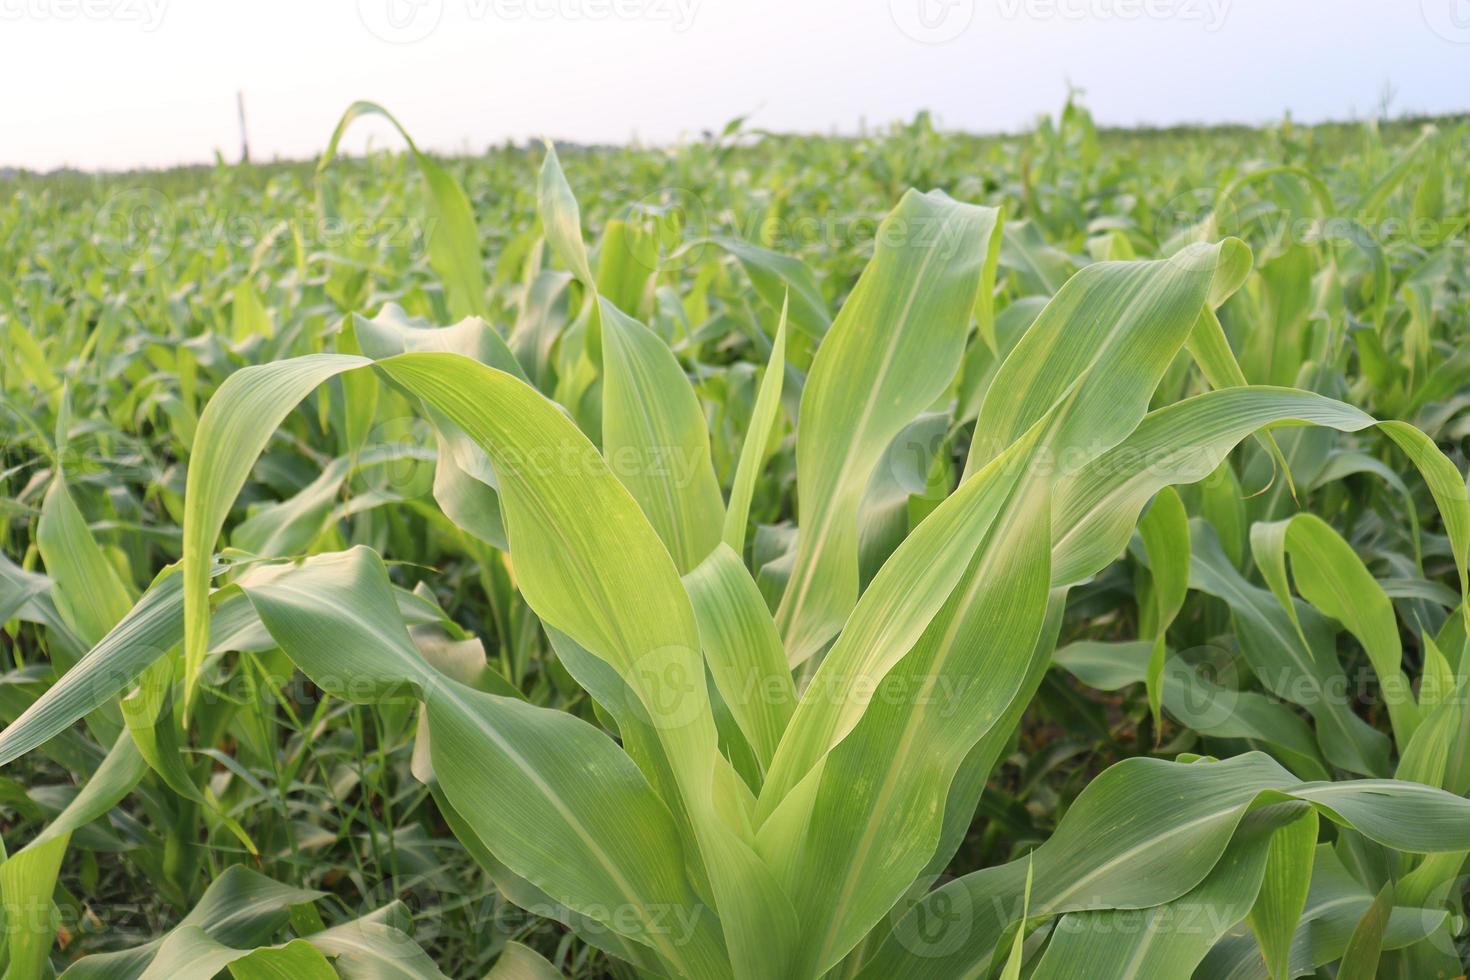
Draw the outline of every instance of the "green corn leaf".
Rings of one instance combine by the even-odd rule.
[[[1195,543],[1191,572],[1191,586],[1225,601],[1230,608],[1242,655],[1265,689],[1279,698],[1301,704],[1312,717],[1324,756],[1336,766],[1363,775],[1382,775],[1388,771],[1389,740],[1358,717],[1339,692],[1348,690],[1347,681],[1336,653],[1333,631],[1325,619],[1303,604],[1295,612],[1302,629],[1298,631],[1271,592],[1250,585],[1230,563],[1207,527],[1196,523],[1192,537]]]
[[[1372,980],[1378,976],[1378,969],[1383,947],[1383,940],[1393,905],[1393,884],[1385,885],[1355,928],[1344,952],[1337,976],[1341,980]]]
[[[966,471],[970,472],[994,458],[1085,379],[1076,402],[1052,443],[1053,463],[1063,473],[1075,470],[1123,440],[1135,428],[1167,366],[1188,339],[1203,307],[1219,303],[1241,283],[1250,267],[1250,251],[1235,238],[1215,245],[1195,245],[1167,260],[1094,264],[1068,280],[1038,317],[1002,365],[981,409]]]
[[[72,498],[63,476],[59,473],[46,494],[37,528],[37,545],[55,586],[54,596],[58,607],[84,641],[94,644],[123,618],[132,606],[134,597],[100,547]]]
[[[1161,680],[1161,707],[1190,730],[1220,738],[1246,739],[1268,745],[1288,769],[1305,779],[1327,779],[1330,774],[1310,726],[1287,706],[1263,694],[1219,683],[1204,671],[1175,657],[1166,661]],[[1109,691],[1145,681],[1155,645],[1148,641],[1113,643],[1080,640],[1055,651],[1052,662],[1095,689]]]
[[[489,873],[496,886],[507,899],[522,908],[565,925],[590,946],[640,968],[652,971],[659,970],[659,964],[651,949],[620,937],[596,922],[578,914],[558,903],[531,884],[513,873],[493,855],[443,795],[436,783],[431,788],[435,800],[457,837],[473,855],[477,863]]]
[[[582,235],[580,209],[562,170],[554,146],[547,141],[547,152],[540,174],[538,188],[538,211],[546,239],[553,251],[583,285],[592,288],[595,284]]]
[[[1403,422],[1389,421],[1380,424],[1383,432],[1392,439],[1416,467],[1431,491],[1443,520],[1458,571],[1461,589],[1462,615],[1470,617],[1470,603],[1466,602],[1467,591],[1470,587],[1470,528],[1470,501],[1467,497],[1465,479],[1428,436],[1416,428]]]
[[[884,448],[907,422],[931,404],[947,387],[959,362],[999,214],[995,210],[960,204],[937,192],[926,195],[909,192],[879,229],[875,254],[824,338],[803,390],[797,456],[801,530],[795,563],[777,614],[790,661],[797,665],[811,657],[836,634],[858,599],[857,511],[861,496]]]
[[[281,884],[239,865],[232,865],[224,870],[210,885],[198,902],[179,922],[178,929],[197,929],[219,944],[240,949],[249,949],[268,941],[288,921],[291,907],[320,899],[324,893]],[[122,951],[90,955],[79,960],[64,972],[65,980],[138,980],[149,968],[166,939],[161,937],[148,943]]]
[[[1029,917],[1032,879],[1032,869],[1028,861],[1028,872],[1024,890],[1021,917],[1011,948],[1000,976],[1000,980],[1019,980],[1024,963],[1025,925]]]
[[[849,636],[844,632],[844,636],[813,679],[813,690],[819,692],[816,699],[806,699],[792,722],[792,738],[807,737],[792,743],[792,751],[787,753],[785,744],[772,772],[772,778],[761,794],[761,816],[766,822],[761,830],[761,845],[776,867],[788,867],[789,863],[776,856],[785,851],[796,852],[802,847],[810,852],[811,842],[824,842],[833,833],[829,826],[838,829],[855,821],[826,817],[819,788],[831,779],[833,786],[863,785],[874,777],[860,778],[843,770],[818,772],[813,764],[822,757],[823,743],[829,745],[853,731],[850,742],[844,743],[844,750],[849,745],[861,745],[861,755],[868,760],[883,759],[883,749],[879,747],[883,738],[881,723],[873,721],[871,735],[862,736],[870,730],[863,727],[872,718],[882,718],[882,711],[873,710],[852,729],[854,722],[831,710],[817,710],[809,716],[817,719],[817,729],[806,730],[806,715],[803,710],[812,702],[824,702],[833,696],[824,683],[829,673],[841,677],[849,673],[863,674],[863,671],[850,671],[850,661],[844,645]],[[1106,375],[1094,369],[1100,361],[1078,364],[1078,378],[1070,390],[1060,388],[1055,394],[1058,400],[1049,419],[1039,421],[1032,439],[1042,438],[1048,451],[1055,451],[1060,443],[1069,437],[1069,420],[1075,419],[1074,409],[1079,400],[1084,400],[1096,388],[1091,382]],[[985,604],[976,598],[975,585],[966,585],[956,600],[956,605],[939,616],[931,626],[932,647],[922,641],[905,664],[925,664],[927,657],[937,657],[936,663],[943,664],[958,636],[964,636],[964,618],[975,608],[985,611]],[[877,877],[880,871],[865,869],[861,863],[869,857],[862,833],[875,833],[879,823],[871,818],[859,818],[856,822],[858,836],[852,838],[858,843],[847,843],[846,830],[835,836],[844,844],[833,846],[831,859],[817,851],[823,860],[838,861],[848,865],[848,874],[860,873],[865,877]],[[1175,314],[1155,313],[1167,325],[1167,332],[1159,336],[1172,336],[1175,350],[1181,346],[1194,322],[1195,312],[1207,297],[1215,266],[1206,266],[1195,283],[1198,293]],[[847,928],[854,931],[846,936],[838,931],[839,921],[833,921],[832,928],[822,936],[822,945],[815,946],[819,961],[813,963],[813,968],[823,968],[845,952],[872,924],[872,918],[859,918]],[[941,790],[953,780],[956,768],[973,743],[997,717],[998,711],[987,711],[974,720],[980,727],[972,729],[972,735],[962,737],[957,746],[958,754],[953,757],[942,757],[937,760],[935,774],[928,779],[936,779]],[[934,821],[920,836],[912,853],[901,856],[904,861],[920,861],[910,867],[893,863],[891,873],[907,882],[933,851],[938,833],[938,821]],[[1010,594],[1006,601],[1020,609],[1028,605],[1034,609],[1036,618],[1023,628],[1017,620],[1017,627],[1023,635],[1036,636],[1047,590],[1042,584],[1029,601]],[[1018,485],[1029,488],[1019,493],[1024,497],[1045,498],[1044,492],[1038,494],[1035,482],[1027,483],[1018,481],[1015,473],[1002,471],[1007,479],[1000,480],[1006,492]],[[917,730],[914,724],[921,724],[926,715],[925,711],[919,710],[910,717],[906,726],[888,725],[900,731],[900,743],[904,743],[904,730]],[[980,561],[991,560],[1010,561],[1009,548],[998,544],[994,552],[982,551]],[[898,773],[893,773],[884,779],[879,779],[875,797],[882,800],[882,793],[897,784],[894,780]],[[801,886],[798,882],[798,908],[829,907],[832,899],[813,899],[808,906],[800,898]],[[886,677],[883,683],[904,683],[911,679],[900,669]],[[1003,707],[1010,686],[1006,683],[998,683],[994,687],[1001,699],[996,708]],[[898,888],[878,900],[890,905],[903,889],[903,884],[898,884]],[[1035,441],[1016,458],[1024,464],[1028,464]],[[1173,354],[1166,353],[1157,360],[1157,372],[1161,373]],[[807,811],[815,813],[811,839],[807,839]],[[1135,322],[1125,318],[1119,330],[1122,335],[1135,328]],[[1018,661],[1017,666],[1016,683],[1026,674],[1025,661]],[[838,754],[825,759],[826,770],[831,770],[842,750],[838,748]],[[831,876],[831,870],[823,867],[823,872],[812,877],[823,882]],[[844,899],[849,894],[840,888],[852,879],[839,878],[839,898]],[[1010,508],[1009,499],[1002,493],[998,502],[1006,513]],[[956,670],[956,676],[976,676],[975,671]],[[1147,289],[1141,285],[1128,285],[1125,278],[1125,288],[1137,288],[1147,296]],[[844,709],[848,718],[855,718],[862,711]],[[856,914],[860,917],[874,913],[858,906]],[[995,630],[994,636],[1010,636],[1008,629]],[[854,802],[848,794],[848,804],[864,805],[859,797]],[[915,780],[920,776],[919,769],[909,766]],[[1135,417],[1141,417],[1144,404],[1138,404]],[[976,583],[985,576],[979,572],[972,572]],[[937,736],[931,736],[927,741],[946,743]],[[802,789],[797,780],[804,780],[811,789]],[[942,507],[933,514],[936,520],[946,508]],[[995,620],[994,614],[987,610],[979,617],[988,616]],[[881,595],[876,580],[871,591]],[[1121,417],[1113,425],[1126,425],[1125,419]],[[1109,364],[1118,357],[1116,353],[1110,359],[1100,362]],[[1042,536],[1042,550],[1048,547],[1046,538]],[[1163,290],[1169,293],[1169,282],[1165,281]],[[932,789],[928,793],[918,792],[918,796],[933,795]],[[942,668],[932,672],[944,676]],[[879,839],[888,839],[888,835],[878,834]],[[985,410],[980,425],[985,425]],[[909,541],[919,542],[917,535]],[[853,620],[861,619],[861,611]],[[817,829],[827,829],[825,835]],[[1192,281],[1185,277],[1185,285]],[[1045,312],[1038,324],[1045,320]],[[1146,327],[1151,320],[1143,320]],[[1038,326],[1033,326],[1032,331],[1038,331]],[[952,499],[960,500],[961,494]],[[839,908],[845,902],[838,901]],[[997,463],[1004,460],[1004,454]],[[1153,383],[1157,383],[1157,373]],[[862,632],[853,636],[863,636]],[[1041,435],[1043,425],[1045,434]]]
[[[1310,889],[1290,946],[1290,959],[1285,971],[1292,976],[1303,976],[1341,958],[1360,919],[1374,903],[1374,895],[1349,873],[1329,844],[1316,847]],[[1210,952],[1194,975],[1201,980],[1272,980],[1255,934],[1241,927],[1222,939]],[[1400,906],[1391,910],[1381,946],[1386,950],[1401,949],[1423,940],[1445,921],[1445,912],[1421,908]]]
[[[705,689],[695,616],[664,546],[585,437],[550,403],[523,382],[455,354],[403,354],[377,364],[397,382],[432,405],[490,454],[496,470],[520,587],[534,610],[615,668],[649,714],[679,790],[678,804],[692,813],[701,856],[711,867],[711,881],[731,914],[747,908],[750,916],[735,928],[779,935],[778,906],[764,898],[775,886],[768,870],[735,830],[713,815],[716,788],[705,762],[715,754],[716,737]],[[237,420],[239,406],[258,406],[246,445],[263,446],[269,436],[266,426],[276,424],[309,391],[308,380],[320,381],[364,363],[358,359],[324,356],[272,366],[279,377],[257,373],[216,394],[200,425],[204,433],[212,411]],[[218,527],[250,464],[234,456],[223,479],[211,479],[190,503],[190,514],[207,514],[194,527]],[[758,955],[784,956],[783,943],[743,946]],[[194,537],[186,525],[186,546],[208,553],[207,536]],[[199,569],[190,569],[185,559],[189,586],[197,584]],[[637,581],[622,573],[627,566],[641,569]],[[581,581],[567,575],[568,569],[580,569]]]
[[[1364,220],[1370,220],[1376,216],[1394,192],[1413,170],[1420,157],[1432,147],[1436,132],[1434,126],[1427,126],[1417,138],[1400,152],[1397,159],[1387,168],[1355,204],[1354,213],[1362,216]]]
[[[371,320],[355,314],[351,319],[351,328],[364,354],[376,360],[383,359],[403,352],[432,351],[457,353],[526,380],[524,370],[506,342],[494,328],[478,316],[467,317],[448,327],[428,326],[410,317],[398,306],[389,302]]]
[[[1260,944],[1262,955],[1274,980],[1288,977],[1290,948],[1308,898],[1315,862],[1319,820],[1316,811],[1310,811],[1271,835],[1262,883],[1249,916],[1250,925]]]
[[[857,725],[868,703],[854,694],[860,684],[876,685],[918,643],[965,575],[993,527],[1034,445],[1034,438],[1021,443],[968,480],[916,528],[881,569],[860,600],[841,635],[818,668],[792,718],[762,790],[758,817],[763,823],[820,762]]]
[[[1307,392],[1267,387],[1238,387],[1211,391],[1148,413],[1126,440],[1061,480],[1056,492],[1054,580],[1057,584],[1072,584],[1095,574],[1122,552],[1144,506],[1163,485],[1195,483],[1210,475],[1236,445],[1264,426],[1286,423],[1303,423],[1356,432],[1373,424],[1372,418],[1348,405]]]
[[[0,893],[9,945],[9,977],[41,976],[57,932],[52,917],[52,898],[62,861],[73,833],[112,810],[141,780],[148,770],[127,732],[119,735],[110,752],[70,804],[34,839],[0,863]]]
[[[1005,221],[998,259],[999,265],[1017,280],[1023,295],[1039,294],[1048,297],[1056,293],[1067,279],[1073,266],[1072,261],[1064,252],[1047,244],[1039,228],[1029,221]]]
[[[434,426],[437,451],[433,487],[434,498],[446,516],[459,527],[496,547],[505,548],[506,542],[493,469],[486,454],[456,426],[426,405],[424,410]],[[387,304],[372,320],[354,317],[350,328],[359,341],[363,353],[378,360],[409,351],[441,351],[458,353],[523,379],[527,376],[501,335],[476,316],[444,328],[426,327],[412,320],[393,304]],[[345,389],[364,389],[360,381],[373,381],[368,372],[352,372],[341,379]]]
[[[321,475],[293,496],[254,511],[230,533],[231,546],[245,552],[266,557],[279,557],[304,553],[343,514],[341,499],[346,485],[353,473],[379,466],[395,467],[415,460],[428,461],[434,457],[416,446],[387,444],[372,447],[355,455],[335,457],[322,471]],[[436,472],[464,472],[453,466],[444,466]],[[499,509],[492,492],[490,505]],[[365,374],[348,377],[369,377]]]
[[[562,974],[550,963],[533,950],[517,942],[508,942],[490,972],[486,975],[485,980],[561,980]]]
[[[282,420],[318,385],[344,372],[371,363],[360,357],[322,354],[274,364],[246,368],[230,376],[201,413],[195,451],[189,467],[183,530],[184,654],[184,721],[188,718],[208,642],[209,597],[207,590],[213,549],[223,527],[230,508],[255,461]]]
[[[429,262],[443,282],[451,315],[457,318],[485,314],[485,285],[478,233],[471,205],[458,181],[443,167],[421,152],[401,124],[384,108],[374,103],[359,101],[350,105],[338,123],[316,168],[319,176],[336,155],[338,145],[347,128],[357,119],[367,115],[379,115],[393,125],[404,139],[423,176],[433,208],[434,221],[428,239]]]
[[[1198,885],[1216,865],[1248,812],[1262,803],[1296,801],[1311,803],[1324,815],[1390,847],[1403,850],[1454,851],[1470,834],[1470,802],[1435,789],[1383,779],[1330,783],[1299,783],[1263,755],[1251,753],[1225,761],[1176,764],[1140,759],[1124,761],[1090,783],[1064,817],[1055,834],[1034,851],[1033,915],[1094,909],[1151,907],[1179,897]],[[960,977],[989,959],[999,937],[1019,913],[1027,862],[1017,861],[968,875],[931,894],[895,926],[893,934],[860,976]],[[971,910],[965,917],[945,916],[942,928],[919,930],[941,904]]]
[[[391,602],[386,573],[376,554],[361,548],[338,555],[319,556],[299,566],[262,569],[240,583],[276,640],[320,687],[360,702],[415,696],[427,704],[434,773],[450,802],[502,861],[559,901],[652,948],[685,973],[700,961],[709,969],[720,960],[717,923],[689,889],[683,873],[680,846],[672,820],[635,767],[606,736],[569,715],[474,691],[434,671],[418,654]],[[673,922],[689,928],[687,950],[674,942]]]
[[[622,218],[612,218],[605,224],[597,255],[596,292],[618,308],[637,314],[643,309],[658,270],[659,259],[657,247],[656,231],[635,221],[631,222]]]
[[[103,706],[120,693],[148,667],[181,641],[183,621],[184,580],[176,568],[166,569],[126,615],[73,668],[0,733],[0,765],[6,764],[52,739],[82,717]]]
[[[1394,774],[1395,778],[1437,786],[1458,794],[1470,791],[1470,773],[1466,772],[1465,759],[1467,749],[1465,738],[1470,725],[1470,679],[1456,686],[1451,682],[1445,685],[1451,693],[1445,694],[1441,703],[1426,703],[1423,722],[1403,750]],[[1432,643],[1426,638],[1426,659],[1438,654]]]
[[[951,490],[952,475],[948,463],[950,420],[946,412],[925,412],[904,428],[887,447],[863,495],[858,515],[859,561],[860,581],[865,587],[914,525]]]
[[[789,308],[792,326],[814,341],[820,341],[831,327],[832,318],[820,288],[810,270],[798,259],[765,249],[740,239],[724,236],[692,240],[685,248],[696,249],[706,245],[713,245],[734,256],[741,264],[758,294],[772,310]]]
[[[392,913],[393,905],[355,920],[276,945],[256,945],[245,936],[246,947],[237,948],[218,938],[224,931],[237,932],[239,928],[197,914],[208,905],[220,905],[212,889],[184,922],[157,941],[122,953],[87,957],[65,975],[89,980],[103,970],[115,971],[107,975],[140,980],[181,977],[209,980],[224,972],[239,980],[290,980],[294,978],[320,978],[324,980],[446,980],[424,951],[393,922],[406,917]],[[238,918],[257,915],[248,905],[223,908],[225,917]],[[253,930],[258,937],[277,931],[274,927]],[[276,884],[260,878],[266,886]]]
[[[220,943],[198,926],[183,925],[171,931],[159,948],[153,961],[138,980],[159,980],[177,978],[184,980],[207,980],[226,970],[237,980],[332,980],[337,977],[324,955],[306,940],[297,939],[277,947],[264,947],[251,950],[231,948]]]
[[[798,697],[772,617],[756,585],[736,553],[723,543],[684,578],[697,620],[707,666],[717,688],[759,760],[763,771],[770,766]]]
[[[593,322],[597,324],[603,365],[602,448],[609,465],[633,496],[670,551],[681,574],[690,571],[712,551],[720,537],[724,520],[724,506],[712,467],[708,432],[703,411],[677,360],[664,342],[607,298],[596,294],[599,286],[588,270],[577,202],[562,173],[554,149],[549,146],[541,177],[541,207],[543,223],[555,251],[593,295]],[[620,249],[619,243],[604,243],[605,247]]]
[[[30,334],[18,317],[9,323],[8,338],[18,364],[31,383],[40,390],[54,411],[59,411],[63,398],[63,384],[49,365],[45,352],[34,336]]]
[[[1138,528],[1149,558],[1155,604],[1154,621],[1155,638],[1146,678],[1147,695],[1156,730],[1159,726],[1167,630],[1181,609],[1188,590],[1189,562],[1189,523],[1182,499],[1172,487],[1165,487],[1155,499]]]
[[[1251,531],[1252,551],[1272,590],[1295,624],[1297,619],[1286,578],[1286,559],[1289,554],[1293,576],[1301,596],[1324,614],[1342,623],[1362,643],[1378,676],[1397,742],[1406,746],[1419,722],[1418,705],[1402,667],[1402,649],[1392,606],[1387,596],[1350,545],[1320,518],[1304,513],[1286,521],[1255,525]]]
[[[677,360],[661,339],[605,300],[600,307],[604,354],[603,415],[603,453],[610,467],[638,503],[672,555],[681,574],[689,572],[708,556],[720,539],[724,518],[724,505],[710,460],[709,437],[704,414]]]
[[[1050,505],[1044,487],[1017,482],[1015,505],[1008,506],[958,589],[915,646],[881,681],[860,721],[770,816],[761,830],[760,846],[774,868],[787,872],[800,919],[814,928],[806,946],[806,973],[819,975],[850,950],[898,899],[931,858],[938,844],[943,818],[930,801],[943,798],[972,746],[993,729],[1028,676],[1047,607],[1049,573],[1045,531]],[[980,692],[964,685],[978,676],[987,678]],[[829,695],[809,688],[804,701]],[[917,758],[912,746],[930,746]],[[826,680],[819,671],[813,686]]]
[[[361,918],[310,934],[305,940],[332,959],[332,965],[342,980],[409,980],[448,980],[418,943],[414,941],[408,931],[412,924],[406,909],[399,903],[392,904]]]
[[[712,814],[716,789],[704,762],[715,754],[715,731],[705,692],[696,620],[667,552],[633,502],[580,433],[542,397],[518,382],[507,385],[473,363],[447,355],[403,356],[392,365],[392,376],[433,403],[488,450],[496,464],[520,586],[533,608],[547,621],[614,666],[648,715],[678,787],[679,805],[687,809],[723,913],[745,915],[726,922],[738,972],[758,973],[786,955],[791,920],[782,917],[770,873],[753,851]],[[552,468],[530,466],[538,459],[553,459],[581,476],[573,483]],[[499,390],[520,407],[511,412],[500,411],[494,395]],[[568,558],[587,575],[579,585],[567,578]],[[763,935],[764,945],[748,941],[736,948],[739,935]],[[518,414],[523,428],[513,429],[499,419]],[[621,573],[626,566],[641,569],[636,581]],[[598,515],[598,523],[590,524],[585,515]]]
[[[0,553],[0,588],[5,596],[4,602],[0,609],[6,620],[14,619],[38,624],[45,627],[58,657],[74,660],[85,650],[86,644],[62,617],[53,599],[54,583],[49,576],[23,569]]]
[[[233,291],[231,313],[231,338],[237,342],[245,341],[253,337],[271,337],[274,333],[274,325],[259,295],[249,280],[239,282]]]
[[[94,644],[116,626],[128,613],[133,604],[134,594],[96,540],[67,488],[65,474],[59,469],[44,499],[36,531],[37,548],[53,581],[52,598],[59,613],[82,641]],[[117,712],[111,705],[101,704],[87,716],[88,727],[101,745],[115,740],[120,730]],[[65,659],[58,666],[71,666]]]
[[[723,528],[722,538],[738,556],[743,553],[751,500],[778,414],[785,370],[787,311],[787,299],[783,298],[780,320],[773,340],[772,351],[760,385],[731,487]]]
[[[1267,830],[1243,826],[1204,881],[1178,899],[1143,909],[1075,912],[1059,918],[1048,947],[1032,976],[1038,980],[1063,980],[1070,977],[1093,976],[1132,980],[1157,977],[1188,977],[1222,935],[1245,915],[1261,887],[1268,860],[1271,821],[1262,821]]]

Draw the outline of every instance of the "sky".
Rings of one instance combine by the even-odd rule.
[[[0,167],[115,169],[197,163],[240,153],[235,93],[243,92],[253,159],[308,158],[318,155],[342,111],[355,99],[376,100],[394,112],[422,147],[440,152],[481,151],[488,145],[544,137],[590,142],[675,143],[749,113],[751,126],[780,131],[853,133],[931,110],[941,128],[983,132],[1016,131],[1063,104],[1069,84],[1079,86],[1099,123],[1116,125],[1273,121],[1288,111],[1301,122],[1374,116],[1390,91],[1389,111],[1437,113],[1470,109],[1470,0],[252,0],[0,0]],[[399,143],[385,126],[365,119],[349,133],[348,151]]]

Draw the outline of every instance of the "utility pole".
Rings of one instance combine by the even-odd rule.
[[[250,158],[243,95],[243,90],[237,90],[237,106],[241,145],[241,155],[240,160],[241,164],[249,163]]]

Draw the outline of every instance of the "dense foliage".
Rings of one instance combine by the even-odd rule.
[[[415,148],[337,160],[340,135],[376,105],[351,107],[317,165],[231,166],[109,177],[13,174],[0,182],[0,659],[0,804],[6,977],[865,977],[1460,977],[1469,961],[1463,869],[1470,852],[1469,345],[1470,126],[1459,120],[1209,130],[1099,131],[1078,103],[1018,138],[937,133],[927,118],[862,139],[791,137],[731,126],[678,149],[539,147],[440,160]]]

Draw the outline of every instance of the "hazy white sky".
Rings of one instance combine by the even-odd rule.
[[[1014,130],[1062,104],[1066,78],[1083,87],[1099,121],[1116,124],[1272,120],[1289,108],[1299,120],[1341,118],[1375,112],[1387,81],[1395,88],[1394,110],[1441,112],[1470,108],[1470,0],[252,0],[0,0],[0,165],[122,167],[208,161],[216,148],[238,153],[235,91],[244,90],[253,155],[258,159],[315,156],[344,107],[360,97],[385,103],[424,147],[449,151],[542,135],[587,141],[673,141],[751,112],[753,125],[780,130],[847,131],[932,109],[942,127],[979,131]],[[393,140],[365,120],[348,146]]]

